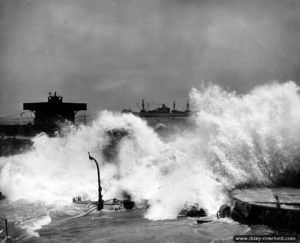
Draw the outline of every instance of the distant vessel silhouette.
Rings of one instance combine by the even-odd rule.
[[[176,109],[176,104],[174,100],[173,104],[173,108],[172,110],[164,104],[163,103],[161,107],[157,107],[156,109],[152,110],[146,110],[145,107],[145,103],[143,99],[142,102],[142,110],[141,108],[139,112],[132,111],[131,109],[126,109],[122,110],[122,113],[131,113],[140,117],[146,117],[144,118],[151,117],[188,117],[190,114],[190,106],[188,100],[186,106],[186,110],[182,111]]]
[[[23,103],[23,109],[30,112],[34,113],[34,123],[20,124],[8,125],[10,124],[0,124],[0,156],[7,156],[13,154],[19,153],[30,148],[32,144],[31,138],[40,133],[44,131],[47,135],[52,136],[56,134],[60,130],[60,126],[66,121],[73,123],[75,122],[75,116],[77,112],[83,110],[87,110],[87,103],[69,103],[63,102],[63,97],[59,96],[55,92],[53,96],[50,92],[49,94],[47,102],[27,103]],[[21,115],[26,112],[20,112]]]
[[[31,111],[35,114],[34,122],[34,126],[45,132],[51,132],[57,129],[61,123],[65,121],[69,121],[74,123],[75,119],[75,114],[79,111],[83,110],[87,110],[87,105],[84,103],[69,103],[63,102],[63,96],[58,96],[55,91],[54,96],[49,92],[48,100],[47,102],[27,103],[23,103],[23,109]]]

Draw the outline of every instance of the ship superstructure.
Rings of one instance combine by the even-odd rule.
[[[186,108],[187,109],[183,111],[179,110],[176,109],[176,103],[177,102],[173,101],[173,108],[172,110],[164,104],[161,105],[161,107],[158,107],[153,110],[148,109],[150,110],[145,109],[145,102],[146,101],[142,100],[142,106],[139,112],[132,111],[131,109],[125,109],[121,112],[126,113],[131,113],[138,116],[143,117],[187,117],[191,114],[190,109],[189,101],[187,101]]]
[[[29,123],[23,124],[0,124],[0,156],[6,156],[22,152],[29,149],[32,145],[31,138],[39,133],[44,132],[50,136],[55,135],[57,131],[59,131],[62,124],[67,121],[73,123],[75,122],[75,116],[77,112],[83,110],[87,110],[87,104],[83,103],[67,103],[63,102],[63,98],[55,93],[53,95],[49,92],[48,100],[47,102],[29,103],[23,103],[23,109],[30,112],[34,113],[34,121],[32,125],[32,119]],[[20,115],[27,112],[21,112]]]
[[[56,91],[52,96],[50,92],[49,94],[47,102],[29,103],[23,103],[23,110],[29,110],[35,114],[34,125],[44,129],[54,128],[62,122],[67,121],[74,123],[75,118],[75,114],[79,111],[83,110],[87,110],[87,104],[83,103],[63,103],[63,97],[56,95]]]
[[[23,108],[25,111],[17,114],[27,113],[26,111],[30,112],[34,114],[34,119],[32,125],[32,120],[24,124],[0,124],[0,135],[5,136],[25,136],[31,137],[41,132],[45,132],[48,134],[52,134],[57,130],[58,130],[60,125],[66,121],[73,123],[75,122],[75,116],[78,111],[87,110],[87,103],[69,103],[63,102],[63,97],[59,96],[55,93],[52,95],[50,92],[49,94],[47,102],[27,103],[23,103]],[[28,118],[22,118],[26,120]]]

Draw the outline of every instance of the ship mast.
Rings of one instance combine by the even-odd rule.
[[[187,112],[190,112],[190,107],[189,100],[187,100],[186,109]]]
[[[144,98],[142,101],[142,112],[146,111],[145,110]]]

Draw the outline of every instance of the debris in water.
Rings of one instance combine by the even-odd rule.
[[[179,213],[178,217],[203,217],[207,216],[207,212],[202,208],[200,208],[198,203],[192,203],[186,202],[186,203]]]

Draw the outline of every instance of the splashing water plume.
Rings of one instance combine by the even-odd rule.
[[[116,197],[126,190],[136,202],[148,201],[149,207],[145,217],[152,220],[175,218],[186,201],[197,202],[210,213],[215,213],[221,204],[227,200],[227,191],[239,185],[291,185],[299,175],[300,135],[300,99],[298,93],[299,89],[293,81],[282,84],[275,83],[259,87],[244,95],[238,95],[233,92],[228,92],[213,84],[202,84],[199,89],[193,89],[190,94],[193,113],[191,119],[192,127],[184,132],[178,131],[173,137],[173,141],[163,141],[146,122],[130,114],[115,114],[104,110],[90,126],[70,127],[63,137],[48,138],[44,133],[34,138],[34,146],[32,150],[24,154],[0,158],[0,188],[12,202],[23,198],[33,202],[38,201],[59,205],[70,204],[72,197],[79,195],[91,199],[97,198],[97,179],[94,164],[89,161],[87,156],[88,150],[99,161],[104,199]],[[120,138],[115,149],[116,155],[112,161],[107,161],[102,152],[109,142],[107,131],[121,129],[127,131],[127,135]]]
[[[37,219],[34,218],[30,220],[26,221],[26,223],[21,224],[21,228],[26,230],[27,233],[31,236],[39,237],[39,234],[35,231],[42,228],[42,226],[49,224],[51,221],[51,217],[48,215],[46,215],[42,217]]]

